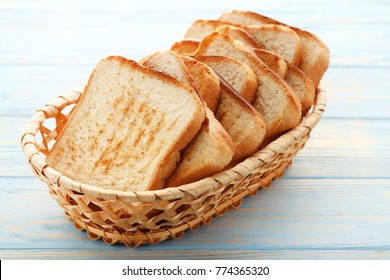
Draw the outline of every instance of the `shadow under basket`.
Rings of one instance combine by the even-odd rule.
[[[108,244],[122,242],[129,247],[136,247],[142,244],[155,244],[169,238],[181,238],[187,229],[196,230],[202,223],[207,224],[211,222],[214,215],[224,215],[230,207],[239,208],[243,198],[248,195],[255,195],[259,188],[267,188],[273,179],[281,177],[285,168],[291,164],[292,159],[305,144],[309,137],[311,131],[319,121],[326,106],[326,93],[322,90],[318,90],[315,104],[312,109],[295,128],[287,132],[261,150],[230,169],[193,183],[177,187],[153,191],[128,192],[107,190],[75,181],[51,168],[46,162],[45,158],[60,132],[66,123],[72,107],[78,102],[81,92],[73,92],[59,97],[49,104],[36,111],[25,127],[21,139],[21,145],[27,160],[35,175],[49,187],[49,193],[65,211],[66,215],[73,221],[76,228],[80,230],[86,230],[91,239],[97,239],[101,238]]]

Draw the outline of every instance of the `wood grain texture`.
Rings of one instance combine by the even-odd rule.
[[[390,5],[385,1],[342,0],[289,2],[284,0],[270,1],[147,1],[114,1],[109,4],[103,2],[73,0],[64,2],[43,0],[33,1],[17,1],[5,0],[0,3],[0,259],[256,259],[390,259],[390,103],[388,78],[390,74],[390,40],[389,19]],[[212,19],[231,9],[253,10],[311,31],[324,40],[331,50],[331,65],[322,82],[328,96],[328,104],[324,117],[312,133],[311,138],[282,178],[273,182],[272,187],[245,199],[240,209],[231,210],[223,217],[216,217],[210,225],[193,232],[188,231],[182,239],[165,241],[158,245],[129,249],[122,245],[108,246],[104,242],[90,240],[85,232],[78,231],[51,197],[46,186],[33,176],[20,149],[20,134],[23,126],[36,109],[58,96],[86,82],[93,68],[100,59],[109,55],[121,55],[136,60],[155,51],[169,48],[175,40],[180,40],[191,23],[197,18]]]
[[[65,259],[73,259],[104,260],[108,259],[117,260],[131,259],[144,260],[154,259],[165,260],[188,260],[199,259],[210,260],[214,259],[219,260],[240,260],[244,259],[259,260],[300,260],[304,259],[313,260],[386,260],[390,259],[390,252],[386,250],[266,250],[262,251],[230,250],[216,250],[200,253],[195,250],[187,251],[189,250],[165,251],[160,254],[153,251],[148,251],[140,252],[136,250],[132,251],[123,251],[103,249],[103,250],[60,250],[33,250],[3,250],[1,253],[4,259],[20,259],[20,255],[27,259],[32,260],[36,259],[55,260],[60,256]]]
[[[165,255],[165,250],[170,251],[186,249],[196,253],[226,250],[230,251],[239,250],[256,253],[275,250],[308,251],[357,250],[386,251],[390,249],[389,235],[390,209],[388,185],[385,180],[359,179],[317,179],[315,186],[312,179],[281,179],[274,182],[272,187],[262,191],[255,197],[247,197],[240,209],[229,211],[226,216],[215,218],[210,226],[202,226],[197,232],[187,232],[182,239],[164,242],[156,246],[146,246],[131,250],[122,245],[109,246],[100,241],[89,240],[85,232],[80,232],[74,229],[72,223],[64,216],[62,211],[47,194],[46,188],[42,183],[33,181],[29,178],[1,178],[1,186],[18,186],[11,190],[0,191],[4,202],[1,206],[2,212],[11,207],[18,208],[15,212],[9,211],[6,217],[1,217],[0,221],[4,230],[0,239],[1,250],[24,250],[28,248],[41,251],[62,250],[115,250],[119,252],[136,251],[138,257],[146,256],[152,252],[160,256]],[[11,199],[15,194],[19,194],[18,202]]]
[[[168,49],[175,40],[180,40],[191,23],[198,18],[215,19],[223,12],[233,9],[254,10],[301,28],[310,30],[324,40],[332,51],[331,64],[335,67],[353,66],[358,67],[370,67],[374,65],[389,67],[390,62],[387,50],[390,45],[389,31],[387,27],[389,7],[385,2],[370,3],[366,1],[316,2],[303,1],[294,5],[283,5],[283,1],[261,4],[256,1],[232,1],[228,3],[224,1],[199,1],[193,4],[188,1],[179,2],[172,0],[163,2],[155,0],[147,6],[138,1],[132,1],[131,5],[124,1],[120,1],[109,7],[89,1],[71,1],[71,4],[63,5],[38,1],[35,5],[19,2],[6,1],[5,8],[0,13],[2,20],[0,27],[2,38],[7,44],[0,45],[0,61],[9,64],[96,64],[99,59],[108,55],[120,54],[137,60],[155,51]],[[371,44],[380,40],[381,44]],[[24,34],[16,37],[15,34]]]

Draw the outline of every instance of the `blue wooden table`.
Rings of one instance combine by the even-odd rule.
[[[239,258],[258,259],[390,259],[390,86],[388,80],[390,73],[390,6],[388,1],[338,0],[316,1],[203,1],[110,1],[103,5],[94,1],[50,1],[46,0],[28,1],[1,0],[0,6],[0,259],[146,259],[150,258],[187,259]],[[215,19],[223,11],[242,9],[256,11],[317,34],[331,49],[331,64],[322,82],[322,87],[327,91],[328,105],[325,115],[314,131],[306,147],[300,152],[282,178],[274,182],[271,187],[245,199],[240,209],[230,210],[226,216],[217,218],[208,226],[201,226],[199,230],[186,232],[182,239],[165,241],[157,245],[131,249],[121,245],[110,246],[101,241],[90,240],[85,232],[77,231],[48,193],[47,187],[32,175],[21,151],[19,139],[23,125],[37,108],[59,95],[85,83],[98,60],[109,55],[120,55],[136,60],[155,51],[168,49],[175,40],[180,40],[191,23],[197,19]]]

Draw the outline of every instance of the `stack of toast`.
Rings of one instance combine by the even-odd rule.
[[[101,60],[93,71],[82,95],[46,159],[48,165],[75,181],[107,189],[126,191],[147,191],[188,184],[230,168],[243,160],[298,124],[314,103],[316,90],[329,64],[329,50],[319,38],[310,33],[253,12],[235,10],[221,15],[218,20],[197,20],[188,29],[183,40],[175,42],[169,50],[153,53],[138,62],[117,56],[111,56]]]

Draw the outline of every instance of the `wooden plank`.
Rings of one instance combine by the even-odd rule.
[[[390,250],[390,209],[390,198],[388,188],[390,180],[370,179],[349,180],[327,179],[287,179],[283,178],[274,182],[272,187],[262,191],[256,197],[246,197],[240,209],[230,210],[226,216],[215,218],[209,226],[202,226],[197,232],[187,232],[182,239],[160,243],[158,246],[144,246],[137,250],[137,257],[144,252],[174,251],[182,249],[208,252],[216,250],[244,250],[261,252],[265,250],[342,250]],[[27,249],[38,250],[61,250],[65,249],[84,250],[109,250],[128,251],[129,249],[121,245],[110,247],[101,241],[89,240],[86,234],[75,229],[39,182],[28,178],[10,178],[2,177],[0,183],[3,187],[0,191],[3,202],[0,207],[2,212],[7,211],[8,215],[0,217],[1,236],[0,250],[23,250]]]
[[[41,260],[60,259],[69,259],[104,260],[111,259],[115,260],[132,259],[142,260],[153,259],[179,260],[187,259],[191,260],[196,259],[214,259],[218,260],[225,259],[230,259],[234,260],[241,259],[276,260],[300,260],[304,259],[315,260],[390,260],[390,250],[264,250],[260,251],[252,250],[217,250],[211,251],[189,250],[175,250],[162,252],[149,250],[149,251],[137,249],[117,250],[113,249],[91,250],[64,250],[0,250],[0,255],[1,259],[26,259],[30,260],[37,259]]]
[[[12,31],[0,30],[8,44],[0,47],[0,61],[9,64],[40,64],[44,63],[79,64],[94,64],[102,58],[111,55],[119,55],[138,60],[157,51],[169,49],[174,42],[182,39],[186,30],[191,23],[168,22],[161,19],[161,22],[120,22],[116,24],[110,22],[105,25],[96,34],[94,26],[87,26],[83,28],[73,28],[67,27],[67,23],[63,23],[64,26],[58,26],[58,29],[63,29],[64,36],[56,36],[57,29],[48,30],[39,26],[23,26]],[[339,67],[345,66],[354,67],[390,67],[390,60],[387,50],[390,45],[390,40],[388,34],[388,28],[384,25],[373,26],[368,34],[363,25],[347,25],[342,28],[335,24],[328,24],[324,26],[316,27],[313,23],[310,31],[320,37],[328,46],[331,52],[331,65]],[[27,32],[22,38],[14,38],[12,32]],[[131,43],[123,37],[135,38]],[[370,42],[381,42],[381,44],[374,44]],[[27,44],[31,49],[25,50]],[[43,41],[37,38],[48,38]]]
[[[19,6],[8,3],[7,8],[1,12],[0,30],[3,40],[8,43],[0,46],[0,60],[4,63],[27,63],[31,64],[52,63],[75,63],[94,64],[101,58],[116,53],[137,60],[155,51],[168,49],[176,40],[180,40],[191,23],[198,18],[216,18],[221,12],[240,8],[259,11],[315,33],[327,43],[332,53],[332,65],[343,66],[390,67],[390,62],[387,50],[390,45],[387,26],[389,7],[384,3],[354,3],[356,12],[346,12],[349,8],[350,3],[326,4],[308,3],[303,6],[283,5],[283,9],[273,9],[273,5],[258,8],[258,3],[221,5],[207,2],[204,6],[210,8],[195,8],[192,4],[175,2],[173,11],[166,3],[156,2],[152,10],[142,5],[132,7],[124,2],[104,12],[99,12],[99,7],[93,12],[88,5],[64,5],[59,7],[48,4],[37,6]],[[198,1],[196,7],[203,7]],[[15,32],[24,36],[14,36]],[[372,42],[382,42],[379,44],[372,44]],[[368,24],[370,29],[365,29]],[[280,2],[276,4],[280,8]]]
[[[34,1],[34,5],[27,3],[20,4],[11,0],[2,0],[1,19],[7,19],[16,17],[21,18],[33,19],[45,17],[47,18],[58,19],[68,18],[72,20],[79,17],[81,13],[86,16],[88,20],[98,17],[110,16],[112,18],[119,16],[131,19],[143,19],[154,20],[164,16],[171,21],[178,21],[186,19],[190,16],[202,17],[214,19],[218,17],[220,13],[234,9],[248,10],[257,11],[264,14],[282,21],[290,22],[296,24],[308,21],[314,21],[320,23],[336,23],[340,24],[347,23],[351,24],[356,23],[389,23],[388,13],[389,7],[386,1],[372,1],[368,2],[363,0],[356,1],[350,0],[336,1],[338,0],[326,1],[316,1],[315,3],[308,1],[296,1],[294,5],[286,5],[286,0],[281,0],[273,1],[259,7],[258,1],[251,1],[227,3],[226,1],[218,0],[211,2],[204,0],[200,0],[195,3],[172,0],[167,0],[163,2],[156,0],[151,0],[149,5],[143,5],[142,1],[132,1],[132,5],[128,5],[127,1],[116,1],[114,5],[108,5],[91,0],[85,0],[81,3],[75,0],[67,1],[66,5],[43,0],[38,1]]]
[[[314,130],[305,148],[297,155],[291,168],[286,171],[286,176],[297,178],[303,177],[308,178],[389,178],[390,171],[390,167],[388,163],[390,158],[390,148],[388,140],[390,128],[388,119],[368,120],[331,119],[324,118]]]
[[[0,65],[0,77],[2,84],[0,91],[0,98],[2,101],[0,105],[0,116],[10,116],[14,115],[30,117],[37,109],[48,103],[60,95],[73,90],[83,84],[87,83],[89,77],[95,65]]]

